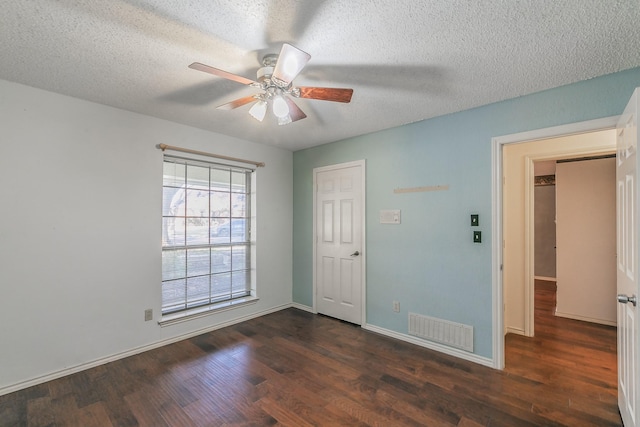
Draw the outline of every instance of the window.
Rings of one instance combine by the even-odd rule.
[[[250,296],[252,291],[251,268],[251,170],[173,157],[165,156],[163,167],[162,248],[162,315],[169,314]]]

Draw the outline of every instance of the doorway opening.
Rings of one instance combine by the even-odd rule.
[[[505,372],[526,372],[530,379],[540,382],[541,387],[557,388],[556,383],[576,383],[569,396],[572,401],[586,400],[588,395],[600,395],[606,402],[603,407],[615,408],[617,401],[617,328],[593,320],[604,317],[600,310],[605,304],[613,313],[612,322],[615,326],[616,312],[615,296],[616,292],[615,159],[607,158],[588,161],[584,158],[615,155],[616,130],[608,129],[539,140],[528,141],[503,147],[503,165],[504,269],[505,333]],[[536,165],[554,163],[555,204],[556,240],[556,281],[548,280],[555,274],[536,271],[535,243],[537,235],[536,231]],[[604,270],[609,270],[604,285],[597,276]],[[597,259],[603,253],[597,251],[606,246],[606,260]],[[588,268],[602,261],[606,265],[601,269]],[[607,220],[599,220],[600,210],[607,212]],[[605,198],[597,187],[609,187]],[[601,207],[591,193],[603,198]],[[596,172],[604,168],[608,169],[595,180]],[[602,244],[592,245],[586,236]],[[608,242],[601,242],[603,233],[607,234]],[[585,411],[593,410],[592,403],[585,406]],[[594,246],[598,255],[592,256]],[[596,385],[591,378],[599,378]],[[606,176],[606,184],[600,181]],[[521,251],[514,250],[520,245]]]
[[[540,162],[534,162],[534,217],[533,221],[534,247],[534,265],[533,269],[534,289],[543,285],[556,288],[552,315],[616,327],[616,176],[615,152],[607,155],[588,156]],[[610,139],[615,136],[608,131],[597,133]],[[534,316],[534,331],[538,319]]]
[[[493,202],[494,208],[492,237],[493,281],[494,368],[504,369],[505,333],[510,332],[520,335],[533,336],[535,283],[534,278],[533,190],[534,174],[534,161],[544,161],[604,154],[615,152],[615,129],[617,117],[601,119],[499,137],[492,140],[493,176]],[[613,137],[605,141],[598,132],[609,131]],[[516,156],[513,162],[503,161],[509,155]]]
[[[607,155],[615,153],[616,134],[614,129],[608,129],[506,145],[503,149],[503,159],[504,179],[503,186],[504,246],[506,250],[503,255],[504,294],[505,308],[505,332],[534,337],[535,247],[535,163],[545,161],[556,161],[556,167],[565,178],[563,182],[571,187],[569,191],[563,190],[565,196],[560,200],[564,207],[562,211],[563,218],[562,237],[564,241],[558,268],[564,267],[562,271],[569,271],[568,265],[577,263],[571,260],[571,253],[580,249],[582,239],[579,233],[582,229],[589,230],[589,219],[586,211],[582,216],[576,216],[574,205],[579,205],[581,201],[565,203],[566,198],[573,197],[573,191],[589,192],[591,189],[581,190],[578,186],[580,178],[584,178],[585,172],[575,173],[577,162],[565,163],[557,163],[562,160]],[[610,204],[612,215],[611,222],[615,225],[615,193],[611,192]],[[581,312],[578,302],[569,301],[568,313],[574,311]],[[611,279],[615,284],[615,262],[612,254]],[[611,236],[613,244],[611,251],[615,253],[615,228],[611,228]],[[574,267],[572,272],[564,277],[581,273],[578,267]],[[612,182],[616,182],[613,168]],[[577,227],[573,223],[581,223]],[[579,296],[586,295],[581,292]]]

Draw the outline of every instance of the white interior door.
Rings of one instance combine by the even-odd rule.
[[[359,162],[318,169],[314,171],[315,185],[315,223],[316,239],[315,272],[316,310],[323,314],[357,324],[362,324],[363,298],[363,208],[364,164]]]
[[[638,386],[638,309],[636,302],[638,292],[638,226],[637,150],[638,130],[637,126],[638,102],[638,89],[636,89],[617,126],[617,155],[616,170],[617,192],[617,280],[618,304],[617,313],[618,335],[618,404],[625,427],[635,427],[639,425],[638,416],[639,405]]]

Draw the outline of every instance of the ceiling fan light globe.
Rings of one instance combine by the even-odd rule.
[[[285,59],[283,66],[284,76],[291,79],[297,75],[299,71],[301,71],[302,67],[300,67],[296,58],[292,56],[290,56]]]
[[[266,114],[267,108],[267,103],[264,101],[258,101],[253,105],[249,111],[249,114],[257,120],[261,122],[262,122]]]
[[[287,87],[292,81],[305,66],[311,56],[307,53],[289,44],[285,43],[282,47],[275,66],[273,74],[274,79],[280,87]]]
[[[273,99],[272,109],[275,116],[279,118],[283,118],[289,116],[289,107],[288,105],[282,96],[275,96]]]

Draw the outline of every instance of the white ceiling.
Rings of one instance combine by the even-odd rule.
[[[640,66],[640,1],[636,0],[423,0],[330,0],[326,1],[250,0],[0,0],[0,78],[252,141],[297,150],[519,96],[626,69]],[[248,114],[248,105],[232,111],[215,110],[216,106],[257,90],[186,67],[197,61],[254,79],[264,53],[277,53],[284,41],[310,53],[312,58],[294,83],[300,86],[353,87],[354,93],[351,104],[302,99],[295,101],[309,117],[286,126],[253,120]]]

